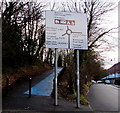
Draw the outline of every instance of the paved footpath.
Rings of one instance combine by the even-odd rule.
[[[53,82],[54,76],[54,72],[51,73],[51,74],[37,84],[31,88],[31,94],[34,95],[46,96],[50,96],[53,89]],[[63,68],[58,68],[58,73],[62,71]],[[25,94],[29,94],[29,90],[25,92],[23,93]]]
[[[81,105],[79,109],[77,108],[76,107],[76,103],[69,102],[64,100],[60,98],[58,100],[58,106],[54,106],[54,98],[53,98],[49,96],[33,95],[29,98],[27,97],[29,96],[24,94],[28,89],[29,84],[27,79],[23,79],[25,80],[18,81],[15,85],[15,86],[10,89],[9,90],[8,96],[4,97],[2,101],[3,113],[16,113],[17,110],[20,113],[24,113],[24,111],[30,113],[30,112],[34,113],[42,111],[91,111],[90,107],[86,105]],[[49,76],[53,73],[53,70],[45,72],[41,75],[36,76],[33,78],[32,79],[32,87],[38,85],[36,84],[40,84],[40,82],[45,80]]]

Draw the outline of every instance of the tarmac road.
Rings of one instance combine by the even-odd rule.
[[[90,89],[89,94],[88,92],[88,97],[90,104],[90,105],[94,112],[95,111],[118,111],[118,89],[120,89],[114,86],[110,85],[106,84],[108,85],[102,84],[93,84]]]

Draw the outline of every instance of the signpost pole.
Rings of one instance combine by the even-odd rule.
[[[81,107],[80,106],[80,90],[79,79],[80,81],[79,72],[79,50],[77,50],[77,108]]]
[[[58,101],[57,88],[57,74],[58,76],[57,70],[57,66],[58,54],[57,48],[55,48],[55,103],[54,103],[56,107],[58,105]]]

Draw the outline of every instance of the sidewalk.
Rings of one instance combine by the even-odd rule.
[[[36,95],[32,95],[31,98],[28,98],[28,95],[24,95],[24,92],[28,90],[28,80],[24,80],[17,82],[17,83],[14,87],[14,88],[9,89],[9,91],[8,96],[3,98],[3,105],[2,103],[3,109],[3,113],[13,113],[17,111],[19,111],[21,113],[25,111],[29,112],[32,111],[34,113],[34,112],[45,111],[91,111],[90,107],[89,106],[81,105],[79,109],[77,108],[76,107],[76,103],[68,102],[64,100],[59,98],[58,100],[58,104],[60,105],[56,106],[52,105],[54,104],[54,99],[52,97],[48,96],[42,96]],[[32,81],[32,86],[36,85],[38,83],[46,77],[50,75],[53,71],[53,70],[46,72],[41,75],[39,75],[33,78]]]

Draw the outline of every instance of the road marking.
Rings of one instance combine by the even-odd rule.
[[[93,110],[90,104],[88,105],[91,110],[93,111]]]

